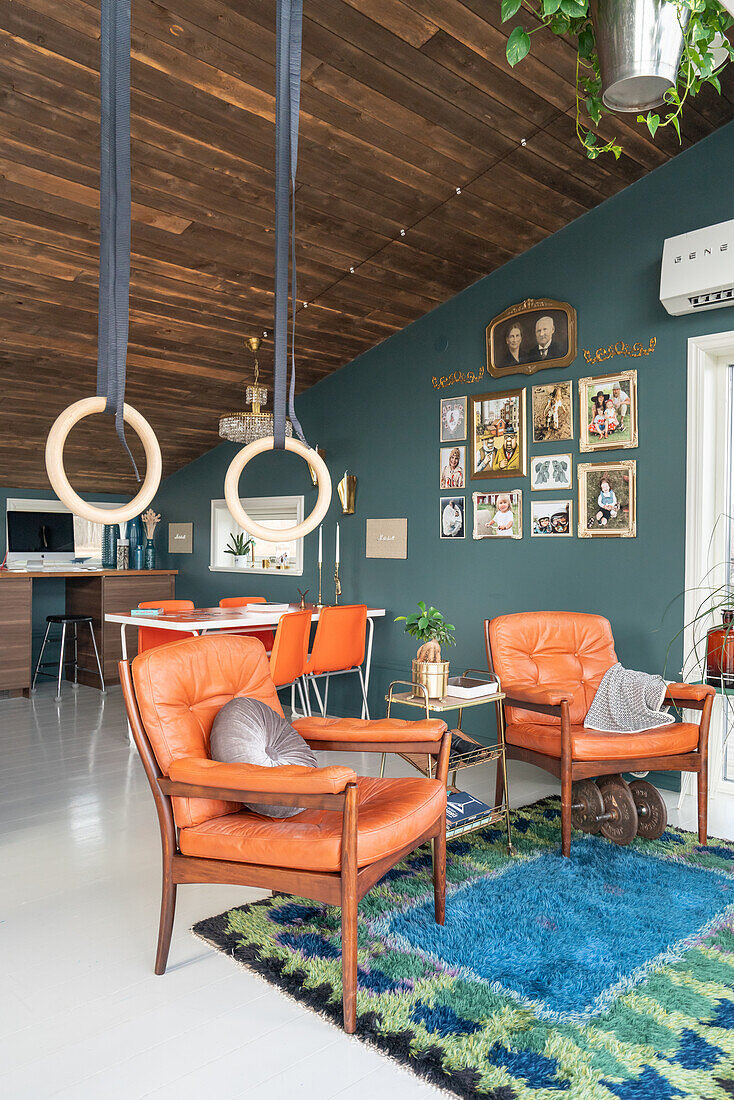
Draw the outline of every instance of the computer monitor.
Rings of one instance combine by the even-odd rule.
[[[71,562],[75,555],[74,532],[74,516],[69,512],[7,510],[8,562],[25,559],[47,563],[56,562]]]

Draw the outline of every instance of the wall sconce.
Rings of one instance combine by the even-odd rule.
[[[315,471],[313,467],[309,463],[309,470],[313,486],[317,486],[317,476]],[[321,448],[317,447],[315,449],[318,455],[323,459],[325,458],[325,450]]]
[[[355,506],[357,479],[355,475],[350,475],[345,471],[343,477],[339,483],[337,489],[342,508],[342,514],[347,515],[354,514]]]

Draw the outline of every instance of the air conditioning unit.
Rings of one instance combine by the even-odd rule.
[[[660,287],[660,301],[670,315],[680,315],[718,308],[734,304],[734,219],[664,240]]]

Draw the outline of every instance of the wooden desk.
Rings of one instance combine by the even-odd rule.
[[[176,570],[59,570],[25,571],[0,570],[0,691],[16,695],[28,695],[32,678],[32,606],[33,582],[61,578],[66,580],[66,609],[69,614],[91,615],[106,683],[119,682],[117,663],[121,658],[120,636],[116,627],[104,620],[108,613],[127,612],[141,602],[174,598]],[[95,667],[88,632],[81,631],[79,642],[79,664]],[[79,682],[99,688],[97,675],[79,671]]]

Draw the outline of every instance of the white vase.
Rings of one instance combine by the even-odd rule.
[[[235,568],[245,568],[247,564],[247,555],[234,555],[234,562]]]

